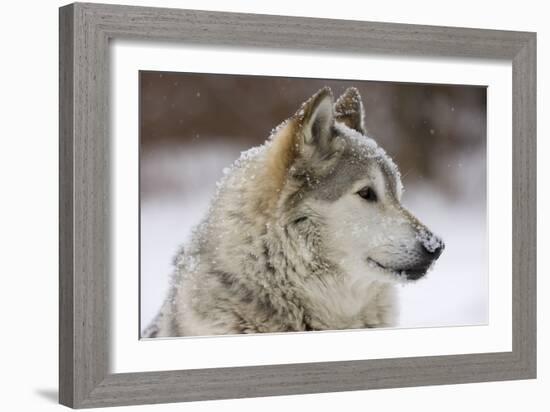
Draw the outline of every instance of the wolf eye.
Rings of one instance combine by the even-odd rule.
[[[376,193],[371,187],[367,186],[358,191],[357,194],[364,199],[370,202],[376,202],[378,199]]]

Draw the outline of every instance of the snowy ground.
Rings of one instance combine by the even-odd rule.
[[[473,201],[452,202],[429,187],[406,186],[403,203],[430,228],[444,239],[446,248],[432,272],[418,282],[398,286],[400,295],[400,327],[425,327],[486,324],[488,319],[488,284],[486,222],[484,204],[478,205]],[[221,177],[222,169],[238,157],[239,147],[217,147],[215,152],[198,146],[195,150],[177,151],[172,150],[156,152],[142,160],[142,183],[141,226],[141,326],[145,326],[155,316],[166,294],[172,269],[172,260],[178,247],[188,239],[191,230],[203,217],[215,188],[215,182]]]

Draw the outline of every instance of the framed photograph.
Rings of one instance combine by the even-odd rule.
[[[536,35],[532,33],[77,3],[60,8],[60,403],[77,408],[535,378],[536,374]]]

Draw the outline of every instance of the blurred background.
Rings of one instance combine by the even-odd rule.
[[[417,283],[399,286],[401,305],[400,327],[420,327],[486,324],[488,320],[488,283],[486,221],[486,88],[481,86],[414,84],[392,82],[336,80],[162,72],[140,72],[140,117],[141,271],[141,330],[155,316],[168,290],[173,258],[179,246],[189,239],[190,231],[204,216],[223,169],[239,157],[240,152],[264,142],[273,128],[293,114],[305,100],[323,86],[331,87],[336,99],[347,87],[356,86],[362,95],[366,116],[365,121],[368,132],[399,166],[405,188],[403,203],[430,228],[444,239],[447,248],[431,273]]]

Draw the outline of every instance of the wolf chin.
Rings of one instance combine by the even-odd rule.
[[[396,283],[417,280],[426,274],[443,250],[443,242],[401,205],[402,186],[398,169],[390,158],[365,132],[362,100],[356,88],[349,88],[334,103],[331,90],[325,87],[307,100],[295,114],[275,129],[264,145],[246,151],[224,174],[206,217],[194,231],[190,244],[176,256],[171,289],[157,317],[143,333],[143,337],[162,337],[384,327],[395,326],[397,319]]]

